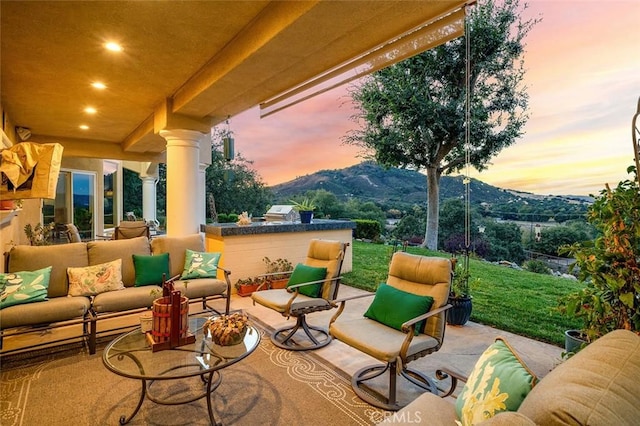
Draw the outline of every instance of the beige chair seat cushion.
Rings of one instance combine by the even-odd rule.
[[[330,325],[330,334],[334,337],[343,342],[382,361],[389,362],[395,361],[398,356],[406,334],[370,319],[362,318],[339,320]],[[407,352],[408,356],[427,350],[433,349],[438,346],[438,341],[430,336],[424,334],[420,334],[414,337]]]
[[[257,303],[281,313],[285,312],[287,305],[293,294],[284,289],[270,289],[272,290],[259,291],[252,293],[252,299]],[[299,294],[295,299],[291,307],[292,315],[297,311],[314,308],[330,307],[330,303],[325,300],[320,298],[313,298]]]
[[[161,296],[161,287],[149,285],[140,287],[131,287],[121,290],[107,292],[96,295],[93,302],[93,308],[96,313],[102,313],[123,311],[148,307],[152,307],[153,301],[159,296],[156,293],[152,294],[152,290],[156,289]]]
[[[638,410],[640,403],[640,394],[637,390],[640,377],[640,338],[631,331],[616,330],[598,339],[597,344],[591,344],[555,368],[535,386],[520,406],[518,412],[528,417],[537,424],[550,425],[588,424],[593,425],[633,425],[639,423]]]
[[[227,284],[225,281],[213,278],[196,278],[198,279],[182,280],[178,280],[174,281],[174,289],[181,291],[182,295],[192,299],[200,298],[223,294],[227,291]],[[188,283],[185,289],[185,282],[189,282]]]
[[[0,328],[4,329],[13,327],[53,323],[58,322],[81,318],[89,311],[91,305],[89,297],[80,296],[76,297],[60,297],[52,298],[46,301],[18,305],[5,308],[0,311]]]

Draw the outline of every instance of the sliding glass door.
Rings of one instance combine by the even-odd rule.
[[[43,205],[43,224],[54,222],[57,230],[62,230],[67,223],[72,223],[76,225],[83,239],[93,239],[96,233],[94,221],[96,206],[96,173],[77,171],[64,171],[60,172],[57,184],[55,200],[45,199]],[[60,238],[60,234],[55,236]]]

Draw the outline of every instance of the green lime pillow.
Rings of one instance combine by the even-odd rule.
[[[49,283],[52,267],[48,267],[34,271],[24,271],[9,273],[0,273],[0,309],[15,305],[42,301],[46,300]]]
[[[183,271],[181,275],[181,279],[210,278],[217,278],[217,268],[221,254],[216,252],[198,252],[188,249],[186,251],[185,262]]]
[[[149,255],[140,255],[132,254],[135,271],[135,280],[134,284],[136,287],[148,285],[161,285],[162,283],[163,273],[168,280],[170,277],[169,262],[169,253],[161,253],[163,254]]]
[[[422,296],[400,290],[387,284],[383,283],[377,289],[373,301],[365,313],[364,316],[398,330],[402,331],[402,324],[414,318],[426,313],[431,309],[434,299],[429,296]],[[415,331],[416,335],[424,329],[424,320],[416,324]]]
[[[287,287],[293,285],[322,280],[325,280],[327,272],[327,267],[313,267],[299,263],[295,267],[287,284]],[[300,294],[316,298],[321,296],[323,283],[318,283],[312,285],[302,286],[297,288]]]
[[[478,423],[492,417],[501,411],[516,411],[535,384],[537,380],[536,376],[532,373],[504,339],[498,337],[493,344],[481,355],[456,401],[456,412],[463,425],[470,425]]]

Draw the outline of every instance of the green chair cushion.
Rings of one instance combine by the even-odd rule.
[[[186,250],[185,262],[183,271],[181,275],[181,280],[200,278],[217,278],[217,267],[222,253],[214,252],[200,252],[187,249]]]
[[[398,330],[402,331],[402,324],[407,321],[426,313],[431,309],[434,299],[429,296],[422,296],[400,290],[387,284],[383,283],[378,287],[373,301],[365,313],[364,316]],[[415,331],[416,335],[424,329],[424,320],[416,324]]]
[[[536,376],[530,371],[505,340],[498,337],[493,344],[481,355],[456,401],[456,412],[463,426],[476,424],[490,418],[503,411],[517,411],[520,405],[536,383]]]
[[[287,287],[298,284],[322,280],[326,279],[327,267],[313,267],[299,263],[295,267],[287,284]],[[318,283],[316,284],[298,287],[299,293],[314,298],[320,297],[322,293],[322,283]]]
[[[7,307],[26,303],[37,302],[46,300],[52,266],[33,271],[24,271],[9,273],[0,273],[0,309]]]
[[[163,273],[168,280],[170,278],[169,263],[169,253],[161,253],[163,254],[149,255],[140,255],[132,254],[135,271],[135,280],[134,284],[136,287],[148,285],[161,285],[162,283]]]

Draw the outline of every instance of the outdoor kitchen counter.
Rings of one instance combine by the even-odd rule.
[[[292,264],[302,263],[305,259],[310,240],[314,238],[352,242],[352,230],[357,225],[353,222],[346,220],[331,220],[315,219],[309,224],[302,224],[298,222],[254,222],[250,225],[224,224],[217,224],[201,225],[201,231],[205,233],[205,243],[207,251],[223,253],[219,262],[222,267],[231,271],[231,280],[233,285],[238,279],[264,274],[266,265],[263,259],[267,257],[272,260],[280,258],[288,259]],[[352,271],[352,251],[350,245],[343,261],[342,273]]]
[[[201,226],[203,232],[220,237],[243,235],[249,235],[279,233],[304,232],[309,232],[333,230],[350,230],[356,227],[354,222],[346,220],[331,220],[315,219],[309,224],[303,224],[299,222],[267,222],[269,221],[254,222],[249,225],[238,225],[234,223],[226,223],[214,225],[205,225]]]

